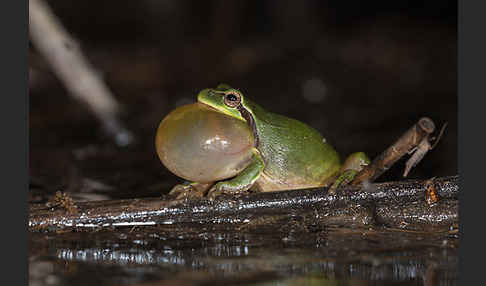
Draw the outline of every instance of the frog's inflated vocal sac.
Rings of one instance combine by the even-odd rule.
[[[184,184],[176,185],[170,192],[178,197],[203,197],[206,193],[209,198],[213,198],[223,193],[235,194],[251,190],[266,192],[327,186],[332,185],[329,191],[333,193],[338,186],[349,182],[370,161],[363,152],[352,153],[342,165],[338,154],[316,130],[299,121],[267,111],[247,98],[240,91],[222,83],[216,89],[204,89],[198,95],[198,103],[180,107],[173,111],[160,123],[156,137],[156,147],[158,155],[164,165],[173,173],[189,181]]]

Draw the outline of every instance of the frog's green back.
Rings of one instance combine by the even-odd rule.
[[[340,164],[340,159],[338,153],[327,143],[317,130],[299,121],[280,115],[268,112],[259,106],[250,101],[246,100],[247,106],[251,108],[254,115],[259,138],[259,142],[257,147],[263,156],[265,163],[265,168],[263,174],[257,182],[258,187],[263,191],[267,191],[304,188],[320,186],[324,185],[325,181],[339,172]]]

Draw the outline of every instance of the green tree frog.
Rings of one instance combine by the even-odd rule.
[[[174,186],[170,193],[178,198],[187,197],[201,197],[206,195],[211,199],[223,193],[236,194],[251,190],[265,192],[331,186],[329,192],[333,194],[338,186],[349,183],[360,170],[371,161],[363,152],[352,153],[342,164],[339,155],[329,143],[313,128],[299,121],[267,111],[247,98],[239,91],[225,84],[220,84],[214,89],[204,89],[198,94],[197,103],[180,107],[171,112],[160,124],[156,136],[156,147],[157,153],[163,164],[172,172],[188,182]]]

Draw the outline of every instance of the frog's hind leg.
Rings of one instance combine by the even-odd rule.
[[[175,200],[186,199],[199,199],[205,196],[210,188],[214,185],[214,182],[208,183],[202,183],[185,181],[184,183],[175,185],[168,194]]]
[[[337,178],[329,189],[328,194],[335,194],[338,187],[347,185],[351,182],[362,169],[370,163],[370,160],[365,153],[361,152],[357,152],[348,156],[348,157],[341,168],[339,174]]]

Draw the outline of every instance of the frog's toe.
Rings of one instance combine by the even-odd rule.
[[[168,194],[172,196],[175,196],[188,189],[191,186],[184,184],[177,184],[170,190]]]
[[[334,182],[330,188],[329,186],[328,193],[328,194],[332,195],[336,194],[336,189],[338,188],[339,184],[339,183]]]
[[[199,199],[203,197],[209,187],[207,184],[193,183],[185,183],[183,184],[179,184],[173,187],[169,193],[169,195],[174,199],[172,200],[193,199]]]
[[[224,190],[223,184],[221,183],[216,183],[208,192],[207,197],[209,200],[213,200],[217,197],[224,193],[223,188]]]
[[[190,191],[192,188],[190,184],[185,183],[183,184],[178,184],[173,187],[168,194],[169,196],[173,197],[177,197],[182,195]]]
[[[354,170],[345,170],[334,182],[330,188],[329,187],[328,193],[334,195],[336,192],[337,188],[345,186],[349,184],[354,178],[357,174],[358,172]]]
[[[246,193],[250,187],[251,186],[244,187],[240,187],[234,186],[229,183],[224,182],[220,182],[216,184],[209,190],[207,197],[208,199],[213,200],[217,197],[223,194],[234,195],[243,194],[241,193]]]
[[[174,194],[174,200],[194,199],[199,199],[203,197],[203,195],[201,192],[193,191],[191,187],[187,190],[178,192]]]

